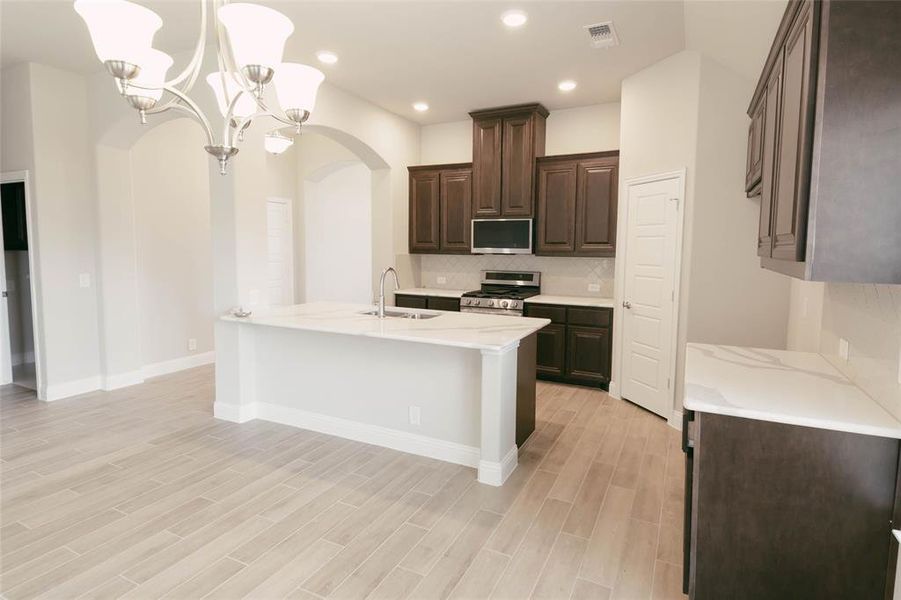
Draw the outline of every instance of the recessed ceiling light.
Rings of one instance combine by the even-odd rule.
[[[508,10],[502,14],[501,19],[506,26],[512,28],[517,28],[523,26],[528,20],[527,14],[523,11],[519,10]]]
[[[424,112],[428,110],[429,109],[429,105],[425,102],[415,102],[412,106],[416,111],[420,112]]]
[[[319,61],[325,64],[334,64],[338,62],[338,56],[333,52],[324,50],[316,52],[316,56]]]
[[[577,86],[576,82],[572,80],[565,80],[558,83],[558,88],[560,91],[567,92],[574,90]]]

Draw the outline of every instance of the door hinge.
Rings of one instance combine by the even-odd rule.
[[[675,295],[675,293],[673,289],[671,292],[671,301],[674,301]]]
[[[667,381],[667,389],[670,389],[671,385],[671,378],[668,378]]]
[[[676,204],[676,208],[678,211],[680,203],[680,198],[678,197],[672,197],[668,200],[675,202]]]

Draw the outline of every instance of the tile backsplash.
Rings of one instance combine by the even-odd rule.
[[[820,352],[836,367],[897,418],[901,419],[901,384],[899,380],[901,345],[901,285],[842,284],[829,282],[825,288],[820,345]],[[848,361],[839,355],[839,340],[842,338],[848,341],[850,349]]]
[[[482,270],[540,271],[542,294],[613,297],[614,258],[541,257],[532,255],[507,256],[499,255],[422,255],[421,260],[421,283],[423,287],[468,290],[479,289]],[[597,292],[589,291],[589,284],[596,284],[601,289]],[[445,278],[444,283],[438,283],[438,277]]]

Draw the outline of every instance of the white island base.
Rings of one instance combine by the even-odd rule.
[[[274,313],[243,319],[224,317],[216,324],[216,399],[213,412],[217,418],[237,422],[262,419],[477,468],[479,482],[500,486],[517,466],[516,438],[518,362],[519,342],[547,324],[548,320],[447,312],[429,320],[384,319],[358,314],[370,308],[365,306],[319,303],[289,307]],[[522,346],[534,351],[534,337]],[[534,402],[534,370],[531,393]]]

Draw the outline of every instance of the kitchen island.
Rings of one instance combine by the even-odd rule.
[[[500,486],[517,466],[517,429],[520,445],[534,427],[535,361],[535,333],[550,322],[542,319],[435,311],[417,311],[389,308],[396,316],[378,319],[371,306],[322,302],[282,307],[244,318],[223,315],[216,325],[216,396],[214,416],[238,423],[260,418],[478,468],[479,482]]]

